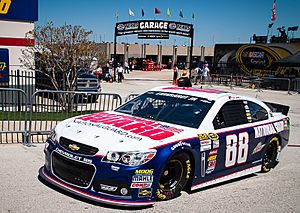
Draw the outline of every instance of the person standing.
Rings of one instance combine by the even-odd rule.
[[[133,68],[133,62],[131,61],[130,60],[129,67],[130,72],[132,72]]]
[[[121,65],[120,63],[116,70],[117,71],[118,79],[118,83],[121,83],[123,78],[123,74],[124,70],[122,66]]]
[[[189,76],[188,72],[185,70],[184,70],[181,75],[181,76],[178,80],[178,87],[192,87],[192,84],[190,79]]]
[[[127,61],[125,61],[124,65],[125,69],[125,73],[129,74],[129,65]]]
[[[198,85],[197,84],[198,79],[201,84],[202,73],[202,70],[198,65],[195,69],[195,70],[194,85]]]
[[[177,81],[178,73],[178,68],[176,64],[174,64],[173,71],[173,85],[176,85]]]
[[[208,81],[209,73],[210,71],[208,67],[208,64],[204,64],[203,66],[202,75],[203,79],[203,83],[206,83],[204,82]]]

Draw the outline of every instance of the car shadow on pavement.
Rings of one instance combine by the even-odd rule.
[[[254,173],[255,174],[250,174],[245,176],[230,180],[216,184],[215,184],[201,188],[191,191],[189,190],[187,190],[185,191],[189,194],[197,193],[198,192],[207,190],[212,188],[219,187],[223,185],[226,185],[232,183],[238,182],[248,178],[258,176],[258,174]]]
[[[130,210],[134,211],[137,210],[141,210],[151,208],[154,206],[131,207],[121,206],[116,206],[108,204],[105,204],[90,200],[79,196],[71,193],[60,188],[46,181],[39,175],[38,176],[38,180],[45,185],[50,188],[60,193],[77,200],[80,201],[96,206],[113,209],[124,210]]]

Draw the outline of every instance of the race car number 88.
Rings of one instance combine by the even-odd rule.
[[[248,151],[249,136],[247,132],[243,132],[241,133],[237,134],[239,135],[234,134],[226,136],[226,152],[225,163],[225,167],[231,167],[235,165],[236,163],[239,164],[245,163],[247,159]]]

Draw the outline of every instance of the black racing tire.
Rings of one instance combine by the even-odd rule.
[[[267,147],[264,155],[262,161],[262,169],[261,171],[265,173],[268,172],[278,164],[277,158],[278,154],[280,151],[280,142],[278,138],[279,137],[272,137],[267,144]]]
[[[183,152],[176,154],[171,157],[164,168],[161,175],[159,179],[158,188],[156,192],[157,198],[157,200],[168,200],[173,198],[179,196],[182,190],[183,190],[187,183],[190,178],[191,172],[191,161],[190,157],[187,153]]]

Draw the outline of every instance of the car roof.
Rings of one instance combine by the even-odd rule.
[[[150,90],[151,91],[158,91],[162,92],[175,93],[185,95],[189,95],[193,96],[200,97],[210,100],[216,100],[223,97],[238,96],[235,94],[219,90],[211,89],[203,89],[190,87],[186,87],[166,86],[162,86],[160,87],[156,87]]]

